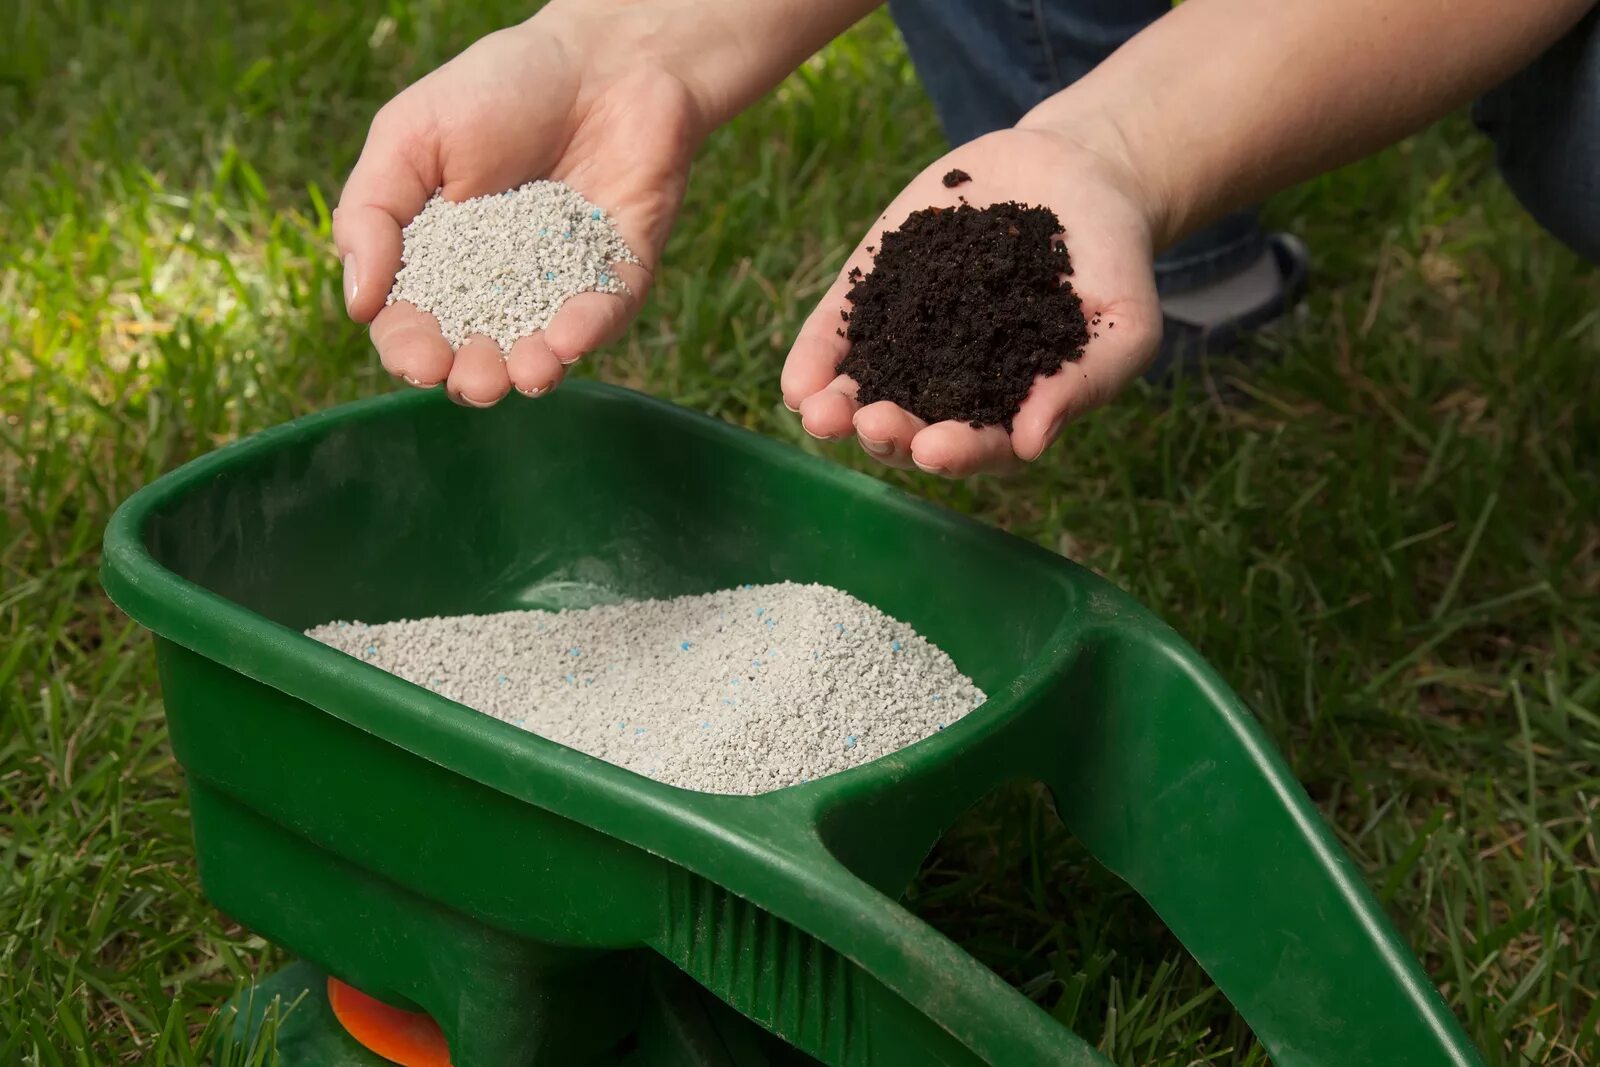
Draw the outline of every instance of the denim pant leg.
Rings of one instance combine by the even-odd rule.
[[[891,10],[951,144],[958,145],[995,130],[1013,126],[1028,110],[1081,77],[1136,33],[1170,9],[1170,0],[889,0]],[[1181,292],[1239,272],[1264,252],[1267,242],[1254,208],[1231,215],[1165,250],[1155,262],[1158,292]]]
[[[1521,203],[1541,225],[1591,263],[1600,263],[1600,11],[1598,7],[1534,62],[1476,102],[1473,114],[1478,126],[1494,141],[1500,172]]]

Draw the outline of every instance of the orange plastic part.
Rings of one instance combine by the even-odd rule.
[[[391,1007],[330,976],[327,982],[327,995],[334,1015],[355,1040],[370,1051],[402,1067],[450,1067],[450,1056],[442,1030],[428,1015]]]

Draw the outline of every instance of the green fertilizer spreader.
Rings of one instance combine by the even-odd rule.
[[[616,388],[572,382],[549,399],[466,412],[437,394],[401,393],[308,417],[200,458],[123,504],[106,533],[103,582],[115,602],[155,634],[173,747],[188,776],[201,883],[219,909],[301,958],[229,1005],[235,1059],[273,1017],[281,1064],[517,1067],[628,1064],[740,1067],[809,1063],[882,1067],[1085,1065],[1106,1062],[1093,1048],[896,902],[931,846],[964,809],[1007,781],[1042,781],[1071,833],[1148,901],[1244,1017],[1279,1067],[1479,1063],[1477,1053],[1261,730],[1227,687],[1174,632],[1102,579],[1034,546],[767,439]],[[313,641],[300,631],[332,618],[383,620],[669,596],[782,579],[836,585],[908,622],[946,650],[991,697],[979,710],[922,742],[857,769],[763,796],[715,796],[666,786],[522,731]]]

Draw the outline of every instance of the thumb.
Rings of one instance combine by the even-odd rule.
[[[1109,402],[1145,370],[1160,340],[1163,324],[1153,285],[1139,296],[1095,309],[1085,306],[1092,333],[1079,360],[1064,363],[1055,374],[1037,379],[1013,422],[1012,445],[1018,458],[1030,462],[1038,458],[1068,423]]]
[[[343,288],[347,310],[352,319],[367,324],[381,311],[402,262],[402,229],[421,210],[437,186],[437,175],[418,166],[420,160],[437,154],[421,151],[427,139],[403,113],[395,110],[403,96],[385,106],[374,119],[359,158],[345,184],[333,216],[333,235],[344,273]]]

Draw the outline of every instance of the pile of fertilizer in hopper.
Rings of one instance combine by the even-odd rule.
[[[756,794],[803,782],[874,760],[941,730],[983,703],[985,696],[940,649],[906,625],[836,588],[782,582],[664,600],[638,601],[556,612],[528,611],[409,620],[376,625],[335,621],[308,631],[310,636],[462,704],[604,760],[670,784],[713,793]]]
[[[457,349],[474,333],[489,336],[507,353],[516,339],[544,329],[566,299],[583,292],[622,293],[626,287],[616,274],[615,263],[638,263],[604,210],[561,182],[537,181],[500,194],[451,203],[436,194],[403,231],[403,263],[386,302],[406,301],[434,315],[446,340]]]

